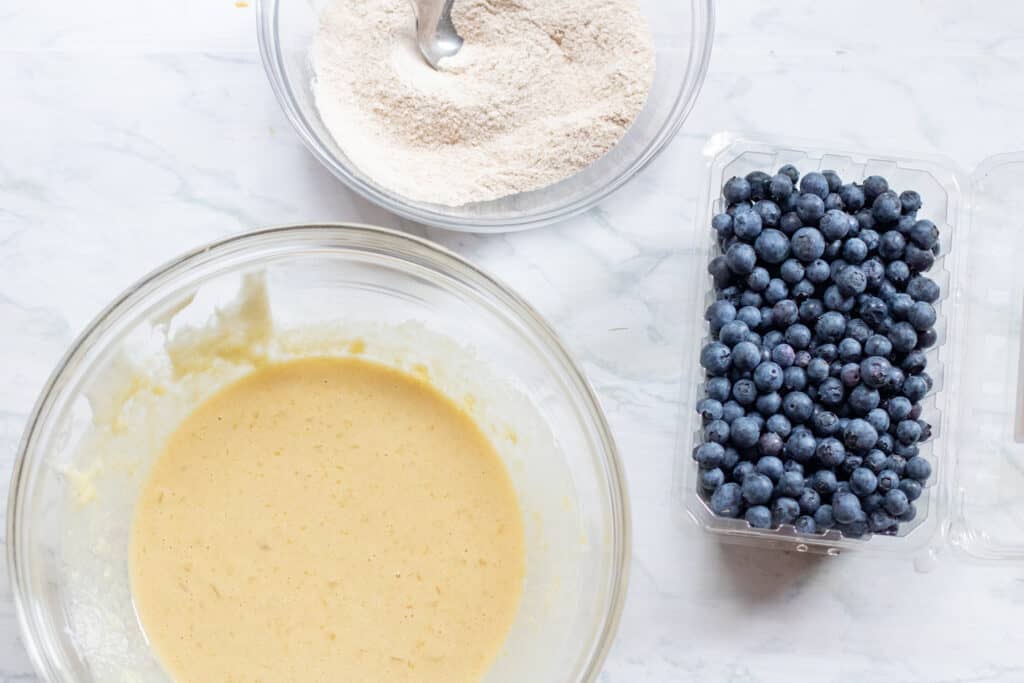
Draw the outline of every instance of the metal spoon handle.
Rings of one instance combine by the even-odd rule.
[[[417,22],[417,40],[420,51],[429,64],[436,69],[441,58],[455,55],[462,46],[462,40],[457,34],[451,19],[451,12],[454,0],[412,0]]]

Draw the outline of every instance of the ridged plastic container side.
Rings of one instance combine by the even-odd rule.
[[[880,155],[855,151],[841,152],[809,144],[764,144],[721,134],[711,139],[705,151],[710,161],[707,182],[695,229],[702,259],[687,288],[694,293],[692,326],[695,332],[684,350],[681,408],[676,456],[675,490],[680,507],[700,526],[729,542],[835,555],[850,550],[911,555],[940,547],[949,525],[948,502],[953,468],[946,446],[949,337],[952,326],[952,306],[949,299],[960,239],[958,222],[962,184],[952,163],[942,160]],[[921,446],[921,455],[931,462],[934,472],[916,506],[919,513],[913,522],[901,524],[898,536],[868,534],[858,538],[845,538],[837,529],[812,535],[798,534],[790,524],[776,529],[754,529],[744,520],[714,516],[699,486],[698,468],[692,457],[693,448],[702,442],[702,422],[694,407],[704,395],[704,373],[699,364],[700,349],[712,338],[703,311],[717,298],[705,265],[720,252],[711,226],[711,217],[725,208],[720,189],[726,180],[758,170],[773,174],[784,164],[794,164],[802,175],[814,170],[835,170],[845,182],[859,182],[869,175],[883,175],[897,192],[910,189],[919,191],[924,202],[918,217],[931,219],[940,229],[941,254],[928,274],[941,288],[942,296],[936,304],[938,342],[927,352],[928,370],[934,380],[933,389],[924,400],[922,418],[933,426],[933,437]]]

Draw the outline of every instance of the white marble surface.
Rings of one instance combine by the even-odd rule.
[[[945,154],[967,168],[993,152],[1024,149],[1024,5],[1010,1],[969,3],[951,0],[832,2],[733,0],[720,3],[715,54],[700,101],[679,137],[661,158],[619,194],[581,218],[538,232],[492,237],[450,234],[404,223],[348,193],[307,154],[286,124],[266,84],[255,47],[253,9],[228,0],[105,0],[101,2],[6,0],[0,8],[0,473],[6,478],[30,404],[56,360],[79,330],[112,296],[148,270],[188,247],[254,226],[312,220],[358,220],[422,232],[482,264],[524,294],[550,319],[579,358],[601,396],[621,447],[633,498],[635,539],[630,596],[619,635],[600,680],[609,683],[656,681],[954,683],[1024,681],[1024,567],[972,565],[946,553],[932,573],[917,573],[909,560],[829,559],[723,547],[677,518],[671,487],[681,347],[695,303],[681,284],[693,260],[693,219],[702,171],[701,146],[712,132],[731,128],[760,137],[801,136],[853,147]],[[6,580],[0,591],[0,681],[35,681],[18,635]]]

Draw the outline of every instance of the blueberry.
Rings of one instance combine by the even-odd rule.
[[[888,261],[896,260],[902,258],[904,255],[906,244],[905,238],[899,232],[893,231],[883,233],[880,237],[878,251],[879,255],[884,259]]]
[[[885,511],[894,516],[898,516],[903,514],[910,508],[910,502],[906,494],[898,488],[889,490],[885,495],[884,500]]]
[[[734,481],[741,484],[746,476],[755,471],[755,467],[753,463],[749,461],[740,461],[732,468],[732,477]]]
[[[833,515],[833,507],[829,504],[822,505],[814,512],[813,517],[817,530],[821,531],[825,531],[831,528],[835,523]]]
[[[804,266],[796,259],[791,258],[784,261],[781,265],[779,271],[781,279],[788,284],[795,284],[804,278],[805,272]]]
[[[922,249],[913,244],[908,244],[905,249],[905,259],[912,272],[925,272],[931,269],[935,262],[935,255],[930,249]]]
[[[879,474],[884,468],[887,458],[887,456],[881,450],[870,450],[864,458],[864,466],[875,474]]]
[[[857,415],[866,416],[880,404],[880,395],[878,390],[870,388],[862,384],[853,388],[850,393],[848,402],[851,412]]]
[[[701,366],[711,375],[724,375],[731,368],[731,352],[728,346],[719,342],[711,342],[704,347],[701,352],[700,361]]]
[[[907,445],[916,443],[920,440],[921,434],[921,426],[916,420],[903,420],[898,423],[896,427],[896,437],[901,443]]]
[[[794,323],[787,328],[784,334],[786,343],[795,349],[800,350],[808,348],[811,342],[811,331],[807,326],[800,323]]]
[[[811,488],[805,488],[800,494],[797,499],[801,510],[804,514],[811,515],[821,506],[821,498],[819,493]]]
[[[845,206],[839,194],[832,192],[825,197],[824,204],[826,212],[832,210],[845,210]]]
[[[888,334],[889,339],[892,344],[894,351],[901,353],[907,353],[913,350],[917,346],[918,338],[917,334],[913,326],[907,322],[899,322],[894,324]]]
[[[899,490],[903,492],[907,498],[908,501],[913,502],[922,496],[923,488],[920,482],[911,478],[903,478],[899,484]]]
[[[749,275],[753,270],[756,264],[757,256],[754,250],[750,245],[738,242],[731,245],[728,249],[725,255],[726,264],[731,272],[740,275]]]
[[[885,386],[888,380],[891,365],[885,357],[879,356],[870,356],[861,361],[860,368],[861,380],[868,388],[879,389]]]
[[[883,469],[891,470],[902,478],[904,475],[907,460],[900,455],[896,454],[888,455]]]
[[[933,381],[930,375],[926,372],[922,372],[917,375],[925,382],[928,391],[930,391],[933,387]]]
[[[918,192],[911,190],[906,190],[908,191],[901,192],[899,196],[901,203],[903,212],[907,213],[915,212],[921,209],[922,203],[921,197]]]
[[[717,468],[702,470],[700,476],[701,487],[706,491],[713,491],[725,483],[725,476],[721,469]]]
[[[938,300],[940,293],[939,286],[932,280],[926,276],[920,275],[913,277],[907,284],[906,291],[915,301],[923,301],[929,303],[933,303]]]
[[[822,218],[825,214],[825,210],[823,198],[813,194],[804,193],[800,195],[796,203],[795,209],[797,214],[806,225],[816,225]]]
[[[738,404],[742,406],[750,406],[754,404],[758,396],[756,387],[751,379],[742,378],[733,383],[732,393],[733,397]]]
[[[789,211],[791,212],[784,213],[779,220],[778,225],[779,228],[785,235],[790,236],[793,234],[803,226],[803,222],[795,211]]]
[[[756,345],[749,341],[741,341],[734,346],[732,350],[731,357],[732,367],[740,371],[749,371],[754,369],[761,361],[761,354],[760,350]]]
[[[712,227],[718,234],[720,238],[725,239],[733,236],[733,217],[726,213],[721,213],[715,215],[712,219]]]
[[[819,462],[826,467],[834,467],[842,463],[846,455],[845,449],[842,443],[834,438],[830,437],[821,440],[816,449],[815,454]]]
[[[860,382],[860,369],[858,363],[844,363],[838,377],[845,387],[850,388],[856,387]]]
[[[806,371],[802,368],[796,366],[792,366],[784,369],[783,382],[784,389],[790,390],[803,391],[807,386],[807,378]]]
[[[827,378],[829,374],[829,365],[828,361],[822,358],[813,358],[809,363],[806,371],[808,379],[812,382],[818,383]]]
[[[796,231],[791,239],[791,249],[794,256],[805,263],[810,263],[818,259],[824,254],[825,248],[825,240],[821,233],[818,229],[811,227],[803,227]]]
[[[817,527],[814,518],[808,515],[800,515],[793,523],[794,526],[797,532],[801,534],[810,535],[817,533]]]
[[[856,521],[862,512],[860,502],[856,495],[849,493],[837,492],[832,500],[832,510],[835,521],[840,524],[850,524]]]
[[[846,447],[856,453],[865,453],[874,447],[878,439],[878,434],[874,428],[865,420],[858,418],[850,421],[844,431],[843,438]]]
[[[868,248],[865,242],[857,236],[846,240],[843,245],[843,258],[847,261],[853,264],[860,264],[867,258],[868,252]]]
[[[772,506],[772,518],[774,524],[779,525],[793,524],[799,515],[800,511],[799,504],[793,497],[784,496],[775,500]]]
[[[726,443],[730,437],[730,425],[723,419],[721,420],[715,420],[708,423],[704,428],[704,441],[709,442],[716,443],[720,445]]]
[[[873,175],[865,179],[863,183],[863,188],[867,203],[870,204],[874,202],[876,198],[889,190],[889,186],[887,181],[884,177]]]
[[[864,231],[873,230],[878,226],[869,208],[863,208],[855,213],[854,217],[857,221],[862,235]]]
[[[782,402],[782,396],[777,392],[771,392],[757,396],[756,405],[757,411],[763,416],[770,416],[779,412]]]
[[[895,441],[894,437],[890,434],[886,433],[880,435],[876,444],[876,449],[880,451],[884,454],[888,454],[893,452]]]
[[[705,421],[717,420],[722,418],[723,410],[721,401],[709,398],[705,398],[697,404],[697,411]]]
[[[829,193],[829,184],[826,178],[822,173],[816,172],[812,172],[805,175],[800,181],[800,191],[803,193],[809,193],[817,196],[823,200]]]
[[[880,509],[876,509],[868,515],[868,528],[874,533],[883,533],[888,531],[896,525],[896,520],[886,512]]]
[[[744,518],[751,527],[765,529],[771,528],[772,524],[772,514],[768,507],[764,505],[755,505],[748,508],[745,513]]]
[[[730,482],[724,484],[714,491],[710,500],[710,507],[715,514],[721,516],[734,518],[739,516],[742,505],[742,493],[740,485],[735,483]]]
[[[884,302],[889,302],[898,291],[894,284],[887,279],[883,279],[883,281],[877,285],[876,291],[877,297]]]
[[[769,183],[769,196],[777,200],[784,199],[792,194],[794,187],[794,179],[784,173],[780,173],[772,177]]]
[[[855,304],[855,298],[844,296],[836,285],[832,285],[826,289],[822,299],[826,309],[843,312],[848,312],[852,310]]]
[[[749,307],[760,308],[763,304],[763,297],[759,292],[749,289],[741,294],[738,300],[738,307]]]
[[[909,214],[904,214],[897,220],[895,229],[902,234],[905,238],[909,239],[911,231],[915,222],[917,221],[916,213],[911,213]]]
[[[893,451],[895,455],[890,457],[894,457],[899,456],[903,462],[911,458],[916,457],[920,454],[920,447],[916,444],[904,444],[899,442],[895,444]],[[899,474],[901,473],[894,469]]]
[[[777,328],[785,329],[797,322],[798,318],[798,305],[791,299],[784,299],[773,305],[772,322]]]
[[[877,222],[882,223],[891,223],[899,220],[902,213],[902,205],[898,196],[893,192],[887,191],[876,197],[872,206],[872,213]]]
[[[778,278],[773,278],[770,282],[764,294],[765,299],[768,303],[773,305],[789,296],[789,290],[784,281]]]
[[[740,456],[737,450],[731,447],[726,447],[725,450],[720,467],[725,472],[729,472],[737,465],[740,460]]]
[[[784,467],[783,463],[778,457],[772,456],[764,456],[758,460],[755,468],[758,473],[768,477],[774,483],[778,482],[782,476],[784,471]]]
[[[903,285],[910,279],[910,268],[903,260],[895,260],[889,262],[885,267],[885,276],[894,284],[898,286]]]
[[[824,437],[828,437],[833,436],[839,433],[839,418],[832,412],[826,410],[822,410],[814,413],[811,420],[811,425],[815,434]]]
[[[835,408],[841,405],[845,396],[845,389],[841,381],[834,377],[829,377],[822,381],[819,386],[817,392],[819,401],[825,406],[831,408]]]
[[[910,240],[918,247],[922,249],[931,249],[938,241],[939,233],[938,229],[932,221],[926,220],[920,220],[915,222],[910,231]]]
[[[786,176],[790,179],[792,183],[796,184],[800,177],[799,171],[791,164],[786,164],[779,169],[778,173]]]
[[[803,476],[804,472],[804,468],[802,464],[794,460],[785,460],[784,467],[785,471],[789,472],[791,471],[796,472]]]
[[[831,242],[843,239],[848,234],[850,227],[847,214],[839,210],[829,210],[821,217],[820,224],[820,232],[827,241]]]
[[[773,349],[784,341],[784,336],[781,331],[773,329],[766,332],[763,338],[762,346],[766,349]]]
[[[751,184],[745,178],[733,177],[724,184],[723,189],[723,195],[726,200],[731,203],[745,202],[751,198]]]
[[[794,430],[786,441],[784,452],[787,457],[801,463],[807,462],[813,457],[816,446],[816,441],[813,435],[805,431],[798,431]]]
[[[873,229],[861,229],[861,230],[858,236],[860,240],[864,243],[867,248],[869,253],[872,253],[876,251],[880,242],[880,236],[878,232]]]
[[[889,428],[891,423],[889,414],[882,408],[876,407],[869,410],[865,419],[880,433],[886,432]]]
[[[730,436],[732,444],[739,449],[751,447],[757,443],[760,435],[760,425],[750,416],[744,416],[734,420],[730,429]]]
[[[908,322],[913,326],[915,330],[924,331],[933,327],[937,318],[935,308],[929,303],[920,301],[913,304],[907,316]]]
[[[931,329],[925,330],[919,333],[918,338],[918,347],[924,349],[931,348],[937,341],[937,331],[933,328]]]
[[[716,400],[720,402],[725,402],[731,394],[731,382],[725,377],[713,377],[708,379],[705,388],[708,398]]]
[[[854,296],[865,291],[867,286],[867,279],[864,273],[859,267],[850,265],[842,268],[834,278],[836,285],[843,296],[848,297]]]
[[[750,504],[755,505],[767,503],[771,499],[773,488],[773,483],[766,475],[755,472],[745,476],[742,486],[742,496],[745,501]]]
[[[837,191],[845,206],[846,210],[853,213],[863,208],[865,201],[865,196],[863,190],[858,186],[853,183],[842,185]]]
[[[746,340],[750,330],[747,324],[738,320],[734,320],[723,325],[718,334],[719,341],[731,347],[733,347],[740,342]]]
[[[891,490],[898,488],[900,478],[893,470],[883,469],[878,475],[878,490],[883,494]]]
[[[927,460],[920,456],[916,456],[908,459],[905,470],[905,475],[916,481],[922,482],[926,481],[931,475],[931,465]]]
[[[783,445],[783,440],[778,434],[767,432],[760,436],[757,449],[762,456],[768,456],[778,458],[777,456],[782,453]],[[783,465],[781,459],[778,462],[778,474],[781,475]],[[779,477],[773,477],[769,476],[775,481]],[[765,475],[769,472],[761,472]]]
[[[913,521],[916,517],[916,511],[915,507],[911,504],[908,509],[907,512],[897,518],[901,522],[909,522]]]
[[[762,233],[763,227],[762,217],[757,213],[753,211],[749,211],[734,216],[733,225],[733,231],[736,237],[746,241],[752,241]]]
[[[698,446],[694,451],[694,458],[702,469],[711,469],[719,467],[722,463],[725,450],[721,444],[713,442],[706,442]]]
[[[705,313],[705,318],[709,323],[713,334],[717,334],[718,330],[726,323],[730,322],[736,318],[737,312],[736,307],[732,304],[726,301],[716,301],[709,306]]]
[[[837,348],[833,343],[818,344],[814,349],[813,355],[818,358],[828,361],[830,363],[834,361],[838,358],[838,353]]]
[[[754,171],[744,176],[751,188],[751,199],[756,201],[765,198],[769,192],[769,185],[771,180],[771,176],[764,172],[760,171]]]
[[[723,403],[723,415],[722,419],[727,425],[731,425],[737,418],[742,417],[746,414],[745,409],[740,404],[733,400],[729,400]]]
[[[862,498],[876,491],[878,481],[876,475],[871,469],[864,467],[860,467],[853,471],[850,476],[850,482],[851,492]]]
[[[796,352],[790,344],[783,342],[773,347],[771,351],[771,359],[784,370],[792,366],[795,361]]]
[[[901,320],[905,320],[915,302],[911,296],[905,293],[897,293],[892,298],[890,302],[890,310],[894,318]]]
[[[791,429],[791,423],[783,414],[776,414],[767,418],[766,423],[766,428],[768,432],[776,434],[784,439],[789,436]]]
[[[812,401],[806,393],[799,391],[792,391],[787,394],[783,400],[783,410],[787,418],[794,423],[802,423],[807,421],[811,416],[813,412],[814,406]]]
[[[749,329],[755,330],[761,327],[761,309],[756,306],[744,306],[736,311],[736,320],[744,322]]]

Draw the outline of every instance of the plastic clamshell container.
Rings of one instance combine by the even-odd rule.
[[[688,286],[695,298],[691,308],[693,329],[704,331],[690,339],[684,351],[681,410],[676,456],[675,489],[680,506],[699,526],[729,542],[832,555],[850,551],[928,558],[948,549],[977,560],[1024,559],[1024,292],[1024,232],[1013,218],[1024,214],[1024,152],[990,157],[972,171],[963,172],[947,159],[833,150],[813,143],[765,144],[723,133],[713,136],[705,148],[709,171],[701,205],[696,213],[697,263]],[[710,224],[712,215],[724,209],[721,188],[726,179],[758,170],[772,173],[789,162],[803,173],[832,168],[846,181],[857,181],[874,174],[885,176],[894,190],[917,189],[924,202],[918,216],[932,220],[940,229],[941,255],[928,275],[940,285],[942,296],[936,304],[938,343],[926,353],[934,387],[923,402],[922,418],[933,426],[933,438],[921,445],[921,455],[930,461],[934,471],[917,506],[915,521],[901,524],[899,534],[846,538],[837,529],[812,535],[798,534],[790,524],[774,529],[754,529],[744,520],[714,516],[699,488],[698,468],[690,453],[701,442],[702,422],[694,407],[704,395],[704,373],[699,364],[700,349],[711,338],[703,313],[716,296],[705,265],[719,251]]]

